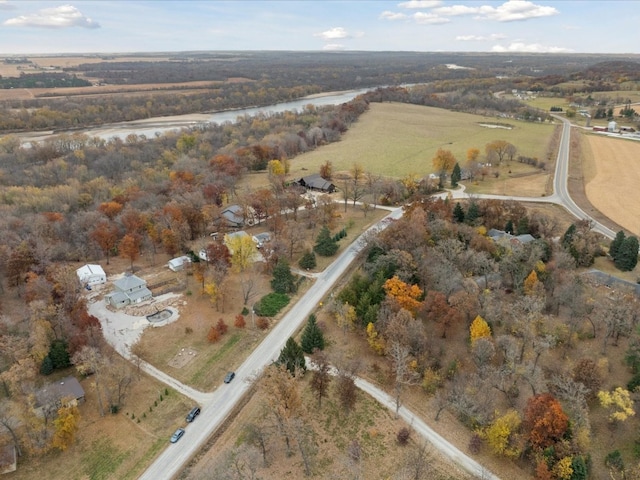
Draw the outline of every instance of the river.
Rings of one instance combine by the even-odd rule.
[[[254,116],[261,113],[265,114],[280,113],[286,111],[300,111],[307,105],[323,106],[328,105],[336,105],[348,102],[357,96],[372,89],[353,90],[313,95],[293,101],[265,106],[224,111],[206,114],[191,114],[163,117],[156,117],[147,119],[103,125],[93,128],[69,131],[49,131],[29,132],[17,134],[22,144],[26,146],[52,138],[59,134],[65,133],[69,134],[80,133],[108,140],[115,137],[125,139],[129,134],[143,135],[149,138],[174,130],[208,124],[220,124],[228,122],[235,123],[239,117]]]

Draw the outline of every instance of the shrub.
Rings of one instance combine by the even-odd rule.
[[[263,297],[254,307],[256,314],[260,316],[273,317],[284,307],[289,303],[289,297],[285,294],[273,292]]]
[[[228,327],[227,325],[222,318],[220,318],[217,323],[216,325],[216,329],[219,333],[221,337],[223,335],[228,331]]]
[[[207,338],[210,343],[214,343],[218,341],[220,337],[220,334],[216,327],[212,325],[207,336]]]
[[[398,431],[397,436],[397,440],[399,444],[403,446],[407,444],[409,440],[410,436],[410,431],[408,428],[404,427]]]
[[[118,405],[112,405],[111,404],[110,409],[111,414],[117,414],[119,412],[120,408]]]
[[[246,324],[246,322],[244,317],[242,314],[238,314],[235,318],[234,325],[236,328],[245,328]]]
[[[54,370],[53,363],[49,355],[45,356],[42,362],[40,369],[40,373],[43,375],[50,375]]]
[[[256,321],[256,326],[261,330],[265,330],[269,328],[269,322],[268,318],[264,317],[258,317]]]
[[[615,450],[608,453],[605,458],[605,464],[607,467],[614,468],[620,471],[624,471],[624,462],[621,454],[619,450]]]
[[[469,452],[474,455],[480,453],[483,441],[481,436],[477,433],[474,433],[471,437],[469,441],[468,448]]]
[[[190,327],[185,327],[185,334],[189,334],[193,333],[193,329]]]
[[[245,306],[244,306],[241,312],[241,314],[246,316],[247,315],[249,314],[249,311],[247,307]]]

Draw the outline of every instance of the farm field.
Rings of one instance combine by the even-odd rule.
[[[582,135],[583,169],[586,195],[594,207],[618,224],[635,235],[640,235],[640,199],[638,195],[638,185],[640,181],[640,164],[637,160],[640,156],[640,141],[627,140],[590,134]]]
[[[410,174],[416,174],[421,177],[433,172],[432,159],[438,148],[450,150],[462,166],[466,160],[466,153],[469,148],[478,148],[483,156],[485,144],[495,140],[504,140],[518,147],[518,154],[541,159],[545,158],[548,140],[554,129],[554,125],[533,123],[454,112],[436,108],[394,103],[371,103],[369,112],[361,116],[356,124],[352,125],[341,141],[301,155],[292,160],[290,174],[295,179],[311,172],[315,173],[326,160],[332,162],[335,171],[349,170],[355,162],[361,164],[365,171],[389,177],[400,178]],[[493,126],[506,123],[514,128],[492,128],[481,124]],[[532,167],[527,167],[527,171],[533,171]]]

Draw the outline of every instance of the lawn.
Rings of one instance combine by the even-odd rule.
[[[295,179],[318,171],[320,166],[327,161],[332,162],[335,171],[347,171],[356,163],[361,164],[365,171],[390,177],[401,178],[409,174],[426,175],[433,172],[432,160],[438,148],[450,150],[461,164],[466,163],[466,151],[471,148],[478,148],[483,156],[485,145],[494,140],[504,140],[516,146],[519,154],[544,159],[548,140],[554,128],[551,124],[541,124],[448,111],[443,109],[396,103],[371,103],[369,112],[361,116],[357,123],[353,124],[342,140],[296,157],[292,159],[289,177]],[[480,124],[492,125],[497,123],[509,124],[512,129],[492,128]]]

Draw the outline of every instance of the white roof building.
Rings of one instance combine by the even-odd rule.
[[[104,271],[100,265],[88,264],[77,269],[76,272],[79,280],[82,285],[93,285],[102,284],[106,283],[106,275]]]

